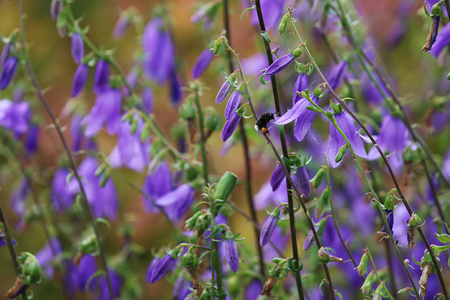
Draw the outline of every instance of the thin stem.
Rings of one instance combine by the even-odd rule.
[[[17,276],[19,277],[19,265],[17,261],[17,256],[12,240],[9,230],[9,229],[3,210],[1,204],[0,205],[0,226],[2,223],[5,237],[6,237],[8,248],[13,265]],[[26,287],[21,293],[22,299],[27,299],[26,291]]]
[[[370,260],[375,274],[380,284],[382,283],[382,282],[379,276],[374,262],[370,251],[368,248],[366,248],[368,256]],[[393,299],[393,297],[390,293],[388,289],[385,284],[385,289],[388,294],[388,295],[390,299]]]
[[[401,188],[389,162],[386,157],[384,153],[376,142],[374,138],[369,131],[361,121],[346,104],[336,93],[331,87],[315,61],[308,48],[301,38],[291,16],[290,21],[297,37],[299,41],[303,46],[307,55],[314,66],[319,75],[322,79],[331,93],[334,99],[339,102],[342,106],[349,114],[360,126],[374,145],[387,167],[390,175],[399,194],[401,198],[403,203],[411,216],[413,212]],[[442,290],[447,300],[450,300],[448,296],[447,289],[440,269],[435,256],[428,241],[421,228],[417,228],[417,229],[425,244],[427,249],[431,254],[432,261],[438,276]],[[397,248],[396,251],[400,256],[400,253]],[[383,213],[384,220],[385,218]]]
[[[209,183],[208,166],[207,156],[205,144],[204,120],[203,112],[201,106],[199,98],[198,92],[199,91],[195,90],[194,101],[196,105],[198,116],[200,130],[201,138],[200,144],[202,156],[203,164],[203,175],[206,186]]]
[[[111,281],[109,274],[103,247],[97,225],[93,215],[80,177],[78,173],[76,165],[65,138],[55,116],[52,111],[39,86],[31,64],[30,57],[26,46],[25,37],[25,27],[24,20],[25,16],[24,14],[22,0],[18,0],[21,29],[21,42],[27,58],[26,63],[28,72],[39,99],[44,107],[54,126],[62,143],[70,164],[73,174],[77,181],[79,186],[80,192],[84,201],[84,208],[93,229],[96,238],[98,242],[99,251],[99,255],[101,259],[102,267],[104,271],[110,297],[111,300],[113,300],[113,295]]]
[[[245,190],[246,190],[248,206],[252,217],[255,222],[259,224],[257,215],[253,200],[252,183],[252,169],[250,157],[249,152],[249,147],[247,133],[246,133],[243,119],[241,119],[239,123],[240,127],[240,131],[242,136],[243,148],[246,170],[246,179]],[[256,248],[258,252],[260,268],[260,274],[265,278],[265,273],[263,252],[259,242],[260,231],[258,227],[254,227],[255,240]],[[225,35],[231,48],[231,35],[229,23],[228,0],[223,0],[224,11],[223,17],[224,21]],[[233,62],[230,51],[226,51],[227,55],[228,65],[228,70],[230,74],[234,71]]]

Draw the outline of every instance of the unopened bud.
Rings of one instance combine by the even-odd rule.
[[[39,284],[42,280],[42,274],[40,266],[38,261],[34,255],[28,252],[24,252],[19,256],[17,258],[19,265],[18,275],[24,279],[26,285]]]
[[[182,119],[186,120],[190,120],[195,118],[195,109],[193,103],[188,99],[180,106],[179,111],[179,117]]]
[[[211,216],[205,212],[198,217],[195,224],[195,228],[202,231],[206,230],[209,226],[211,222]]]
[[[366,278],[361,288],[362,292],[364,295],[368,295],[371,292],[374,279],[374,273],[372,270]]]
[[[321,247],[318,252],[318,256],[319,262],[324,263],[322,264],[326,264],[330,262],[331,262],[330,256],[328,252],[322,247]]]
[[[310,181],[313,185],[313,188],[316,189],[317,189],[322,181],[323,177],[325,173],[325,171],[322,167]]]
[[[217,200],[227,201],[226,200],[229,196],[234,188],[237,182],[237,176],[234,174],[230,172],[226,172],[221,178],[218,183],[216,187],[214,198]]]
[[[86,254],[91,254],[97,252],[98,248],[98,244],[95,235],[91,234],[90,234],[81,240],[81,241],[79,245],[79,251]]]
[[[223,42],[223,38],[218,38],[220,39],[216,39],[214,43],[213,49],[213,53],[216,55],[218,54],[221,46],[222,46]]]
[[[280,35],[284,33],[286,28],[288,19],[289,17],[289,13],[286,13],[282,18],[278,27],[278,31]]]
[[[340,148],[338,153],[335,158],[335,162],[337,163],[341,161],[343,158],[347,150],[347,146],[346,144]]]
[[[363,276],[367,271],[368,255],[366,251],[361,258],[359,265],[356,267],[357,273],[358,271],[359,276]]]
[[[299,47],[295,49],[294,50],[292,53],[292,55],[295,57],[293,58],[298,58],[302,53],[302,49]]]

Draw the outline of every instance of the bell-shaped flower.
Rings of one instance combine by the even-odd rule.
[[[226,80],[221,87],[216,97],[215,103],[218,104],[219,104],[225,100],[228,95],[231,91],[231,83],[227,80]]]
[[[381,125],[380,133],[376,139],[376,141],[380,148],[384,153],[389,152],[388,160],[395,173],[401,170],[403,163],[403,159],[402,154],[404,149],[408,146],[410,142],[409,133],[407,128],[402,121],[402,120],[391,115],[386,115]],[[377,149],[374,147],[368,152],[368,159],[373,160],[378,159],[380,155]]]
[[[110,297],[109,289],[108,286],[106,278],[102,273],[101,277],[96,282],[99,288],[99,293],[98,297],[96,297],[97,300],[108,299],[114,299],[119,298],[123,283],[123,280],[117,272],[111,269],[108,270],[108,271],[111,283],[112,292],[114,297]]]
[[[171,103],[176,106],[179,104],[182,98],[182,84],[180,80],[175,71],[172,71],[172,73],[170,77],[170,91]]]
[[[196,61],[192,70],[192,75],[191,75],[193,79],[196,79],[200,77],[208,67],[214,57],[214,53],[211,49],[207,48],[200,54]]]
[[[0,75],[0,90],[3,90],[7,88],[14,76],[17,68],[18,62],[18,58],[12,55],[10,55],[6,60],[4,64],[3,63],[3,68]]]
[[[83,118],[82,116],[78,114],[73,114],[70,126],[70,131],[72,142],[72,150],[76,152],[77,151],[81,150],[82,148],[86,146],[87,141],[83,133]]]
[[[25,148],[28,153],[29,154],[35,154],[38,148],[38,144],[40,129],[38,125],[31,125],[28,130],[24,144]]]
[[[5,65],[6,61],[10,55],[11,54],[11,50],[13,47],[13,46],[10,42],[6,42],[4,46],[1,53],[0,58],[0,65],[3,67]]]
[[[287,54],[281,57],[276,60],[269,66],[265,72],[266,77],[267,76],[271,76],[277,74],[289,66],[295,59],[294,55],[290,53]]]
[[[123,166],[125,166],[138,172],[142,172],[150,162],[150,142],[148,138],[142,143],[141,136],[143,126],[143,122],[136,114],[134,118],[139,118],[137,121],[137,128],[133,134],[132,129],[132,125],[127,121],[121,122],[118,131],[118,140],[116,145],[111,152],[108,159],[112,167],[117,168]]]
[[[299,74],[294,85],[293,96],[293,104],[295,104],[302,98],[301,96],[297,94],[297,92],[301,92],[307,89],[307,75],[304,73],[299,73]]]
[[[222,241],[223,247],[223,254],[225,257],[230,267],[230,268],[233,272],[237,272],[237,271],[239,267],[239,259],[237,247],[234,239],[226,239],[223,243]]]
[[[172,191],[164,195],[156,200],[156,204],[164,208],[170,220],[179,220],[183,215],[189,208],[194,201],[195,190],[188,184],[183,184]]]
[[[345,135],[349,141],[356,155],[357,155],[363,158],[367,158],[363,143],[359,134],[355,127],[354,122],[352,118],[345,110],[340,113],[334,114],[334,116],[338,125]],[[341,147],[346,144],[345,140],[333,124],[330,122],[329,126],[330,134],[330,141],[328,151],[329,161],[330,165],[334,168],[338,166],[343,161],[336,162],[335,158],[339,151]]]
[[[261,247],[263,247],[268,244],[275,229],[276,228],[280,213],[280,208],[277,207],[269,216],[266,220],[261,230],[259,244],[260,242]]]
[[[283,232],[282,228],[278,226],[274,230],[270,239],[271,242],[266,245],[263,249],[263,254],[265,261],[269,261],[276,257],[279,257],[279,251],[283,252],[286,248],[290,239],[289,233],[287,232]]]
[[[89,66],[83,63],[80,63],[76,71],[74,76],[72,89],[71,96],[73,98],[77,96],[83,89],[87,81],[89,73]]]
[[[77,184],[74,180],[67,182],[67,177],[70,173],[68,169],[64,168],[61,168],[56,171],[52,183],[52,191],[50,197],[53,204],[57,212],[62,212],[68,210],[73,204],[78,188]]]
[[[161,85],[169,79],[175,67],[175,49],[170,34],[164,29],[162,18],[157,17],[147,24],[143,34],[143,44],[144,56],[143,67],[146,76]]]
[[[94,274],[97,270],[96,262],[94,257],[90,255],[84,255],[81,259],[78,265],[74,271],[73,277],[76,286],[79,291],[85,292],[87,287],[91,291],[95,285],[93,280],[89,281]],[[89,286],[85,286],[88,284],[89,282]]]
[[[261,0],[260,2],[262,13],[263,18],[265,25],[265,29],[268,31],[277,28],[278,24],[285,9],[285,4],[286,0]],[[259,23],[257,13],[254,9],[251,20],[252,25],[256,25]]]
[[[446,24],[440,31],[433,46],[429,52],[436,58],[437,58],[444,48],[449,44],[450,44],[450,24]]]
[[[35,256],[39,263],[40,267],[44,270],[45,270],[46,276],[50,278],[53,278],[54,273],[54,269],[53,262],[55,262],[58,254],[62,253],[62,248],[61,244],[57,238],[53,237],[52,239],[51,237],[50,243],[48,243],[38,252],[37,252]]]
[[[27,132],[29,128],[29,122],[31,118],[31,111],[28,102],[21,102],[15,103],[9,100],[3,99],[5,100],[0,100],[0,125],[6,129],[11,130],[14,134],[16,136],[23,134]]]
[[[306,167],[303,166],[298,168],[295,174],[292,179],[293,179],[294,183],[305,197],[309,197],[310,193],[310,189],[309,176],[307,172]]]
[[[239,108],[241,97],[241,93],[238,91],[234,91],[230,97],[227,103],[225,111],[225,119],[227,119],[227,120],[231,118],[233,114],[236,114],[236,110]]]
[[[307,109],[307,106],[313,105],[306,99],[302,98],[296,102],[293,107],[289,110],[282,116],[275,121],[275,125],[284,125],[289,123],[295,120],[294,135],[298,141],[302,141],[308,132],[311,128],[313,122],[317,112]],[[319,99],[312,95],[312,100],[315,104],[319,104]]]
[[[174,285],[172,293],[172,299],[175,300],[183,300],[191,294],[192,288],[193,286],[191,282],[186,280],[182,277],[178,277]]]
[[[285,175],[282,167],[281,164],[278,164],[277,168],[275,170],[272,174],[270,181],[270,184],[272,188],[272,191],[276,191],[280,186],[280,185],[282,182],[286,177]]]
[[[224,142],[228,140],[234,132],[241,119],[241,117],[236,113],[232,113],[230,118],[227,121],[224,126],[222,133],[222,141],[224,141]]]
[[[72,35],[71,40],[71,46],[72,54],[74,61],[78,64],[80,64],[82,57],[83,59],[84,53],[84,44],[83,39],[80,33],[76,32],[75,31]]]
[[[97,62],[97,64],[94,75],[94,83],[93,88],[94,92],[98,94],[103,92],[104,90],[108,89],[109,79],[110,73],[109,66],[109,62],[101,59]]]
[[[171,253],[166,255],[155,263],[153,264],[151,263],[147,271],[148,277],[147,275],[146,281],[150,283],[154,283],[158,281],[164,277],[171,268],[175,266],[178,261],[176,258],[172,257]]]
[[[343,81],[346,75],[348,68],[348,63],[345,61],[340,61],[333,69],[330,74],[328,78],[328,82],[331,88],[334,90],[339,87],[339,86]]]
[[[117,132],[121,123],[121,103],[122,99],[121,94],[119,90],[114,88],[108,88],[102,92],[98,95],[95,103],[93,107],[89,113],[82,122],[86,124],[85,135],[87,137],[91,137],[95,135],[100,130],[104,123],[106,123],[106,128],[109,134],[113,134]]]
[[[171,174],[170,169],[168,165],[164,160],[161,163],[153,174],[146,176],[144,182],[143,189],[146,193],[148,197],[154,201],[159,198],[168,193],[172,190]],[[143,196],[144,206],[148,212],[156,212],[157,210],[154,206],[152,202],[148,198]]]
[[[248,285],[245,290],[246,300],[254,300],[259,298],[263,285],[263,283],[258,279],[253,279]]]
[[[99,166],[95,158],[87,156],[78,168],[78,172],[81,177],[83,177],[82,182],[89,203],[92,209],[94,216],[99,217],[106,217],[112,219],[116,217],[119,204],[117,193],[113,182],[111,179],[107,179],[103,187],[100,186],[102,178],[101,176],[96,176],[96,171]],[[75,177],[70,180],[76,181]]]

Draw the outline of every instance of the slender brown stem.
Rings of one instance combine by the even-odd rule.
[[[74,176],[79,186],[80,192],[84,201],[84,209],[87,214],[97,240],[98,241],[99,253],[108,288],[110,299],[113,300],[113,292],[105,255],[97,225],[93,215],[80,177],[78,173],[77,168],[69,147],[56,118],[52,111],[39,86],[29,58],[26,62],[27,69],[33,85],[40,100],[52,122],[57,132],[63,146],[71,167]],[[18,0],[21,28],[21,42],[27,57],[30,57],[26,47],[25,36],[25,27],[24,20],[25,16],[24,14],[22,0]]]

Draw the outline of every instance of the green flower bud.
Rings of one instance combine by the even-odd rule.
[[[201,211],[198,211],[200,212],[196,212],[192,217],[185,221],[185,226],[187,230],[191,230],[195,228],[194,227],[196,223],[198,218],[205,212]]]
[[[278,27],[278,31],[280,35],[284,33],[287,25],[288,17],[289,19],[289,15],[287,12],[282,18]]]
[[[363,294],[365,295],[369,295],[370,291],[371,292],[374,279],[374,273],[372,270],[366,278],[361,288]]]
[[[325,188],[320,198],[316,207],[315,214],[316,219],[318,219],[322,216],[324,212],[330,210],[329,203],[330,190],[328,186]]]
[[[234,174],[230,172],[226,172],[221,178],[217,184],[214,196],[215,199],[218,200],[226,201],[229,196],[234,188],[237,182],[237,176]]]
[[[357,273],[358,271],[359,276],[363,276],[367,271],[368,255],[366,251],[361,258],[359,265],[356,267]]]
[[[180,106],[179,111],[179,117],[184,120],[190,120],[195,118],[196,111],[194,106],[191,100],[189,99],[188,99]]]
[[[335,158],[335,162],[337,163],[341,161],[343,158],[347,150],[347,146],[346,144],[340,148],[338,153]]]
[[[222,37],[217,39],[216,39],[214,43],[213,49],[213,53],[216,55],[218,54],[221,46],[222,46],[223,42],[223,38]]]
[[[391,192],[390,191],[387,195],[385,200],[383,206],[385,210],[394,210],[395,206],[394,205],[394,198]]]
[[[295,57],[293,58],[297,58],[302,54],[302,50],[301,47],[297,47],[299,48],[294,49],[292,53],[292,55]]]
[[[403,295],[408,293],[412,290],[414,290],[410,287],[406,287],[402,289],[401,289],[396,293],[399,295]]]
[[[208,107],[204,110],[205,116],[205,120],[206,118],[205,125],[206,129],[211,132],[213,131],[217,131],[221,130],[222,126],[222,120],[216,111],[213,107]]]
[[[330,262],[331,262],[330,256],[328,252],[322,247],[321,247],[318,252],[318,258],[319,262],[324,263],[322,264],[326,264]]]
[[[447,80],[450,80],[450,73],[448,73],[447,76]]]
[[[20,277],[24,279],[26,285],[39,284],[42,280],[42,274],[40,266],[38,261],[34,255],[28,252],[25,252],[16,258],[19,264],[19,268],[18,272]]]
[[[430,12],[430,16],[435,16],[440,17],[444,16],[442,5],[443,4],[439,2],[435,4],[432,7]]]
[[[94,234],[90,234],[88,235],[82,239],[79,245],[79,251],[85,254],[89,254],[96,253],[98,250],[98,243],[96,238]]]
[[[418,226],[422,224],[422,220],[417,214],[413,213],[410,218],[408,224],[408,225],[413,226]]]
[[[190,251],[187,251],[181,258],[181,262],[183,266],[187,268],[191,268],[197,266],[198,264],[198,259],[196,255]]]
[[[195,228],[198,230],[206,230],[209,226],[211,222],[211,216],[205,212],[204,213],[200,215],[197,219],[195,223]]]
[[[313,188],[316,189],[318,188],[322,180],[325,173],[325,172],[324,168],[321,168],[311,180],[310,178],[310,183],[314,184],[313,185]]]

